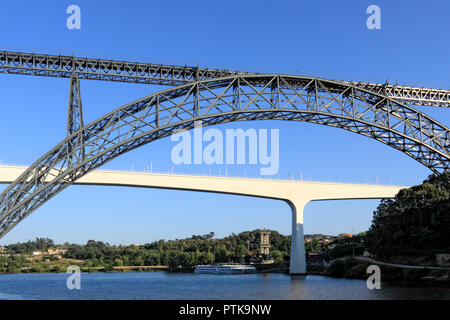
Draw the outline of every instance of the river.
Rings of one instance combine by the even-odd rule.
[[[62,299],[66,300],[77,299],[178,299],[200,300],[217,299],[233,300],[238,299],[300,300],[337,299],[365,300],[378,299],[450,299],[450,288],[440,287],[407,287],[383,283],[380,290],[368,290],[365,280],[340,279],[314,275],[302,276],[291,276],[283,274],[213,275],[203,274],[155,272],[137,272],[125,273],[81,273],[81,288],[69,290],[66,285],[69,274],[0,274],[0,299]]]

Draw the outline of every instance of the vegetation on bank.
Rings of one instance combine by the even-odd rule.
[[[16,273],[21,272],[63,272],[68,265],[75,264],[87,271],[97,271],[130,270],[124,267],[133,266],[135,271],[145,271],[150,270],[144,266],[167,266],[169,270],[189,270],[199,264],[205,264],[225,262],[249,262],[251,255],[258,255],[260,249],[259,244],[260,230],[253,230],[231,235],[221,239],[214,239],[214,232],[206,235],[194,235],[189,238],[166,241],[161,240],[141,245],[115,246],[99,241],[90,240],[84,245],[66,243],[61,245],[55,245],[51,239],[38,239],[24,243],[11,244],[5,247],[5,251],[0,258],[0,272]],[[285,236],[272,229],[271,234],[271,255],[276,263],[280,263],[289,258],[290,248],[290,236]],[[40,254],[50,250],[61,254]],[[34,257],[33,252],[41,253]]]
[[[376,260],[402,264],[436,265],[436,254],[450,254],[450,171],[440,176],[432,175],[420,185],[401,190],[393,200],[382,200],[374,213],[372,224],[368,232],[355,237],[336,240],[337,246],[325,254],[331,259],[341,256],[350,255],[356,247],[360,252],[366,248]],[[383,281],[440,284],[450,285],[450,270],[404,268],[384,265],[379,265]],[[348,258],[333,261],[323,273],[330,276],[363,279],[368,279],[367,268],[371,263]]]
[[[402,189],[395,198],[382,200],[373,215],[373,220],[369,230],[351,237],[339,237],[327,245],[324,251],[324,259],[328,261],[349,255],[361,255],[366,250],[378,260],[387,262],[405,264],[436,265],[435,254],[450,254],[450,189],[449,185],[450,177],[450,171],[440,176],[432,175],[420,185]]]
[[[394,256],[428,256],[433,259],[436,253],[450,253],[450,189],[449,185],[450,177],[450,171],[440,176],[432,175],[420,185],[409,188],[403,189],[396,195],[395,199],[382,200],[374,214],[372,224],[366,236],[366,243],[368,251],[375,256],[382,258],[388,258]]]
[[[208,264],[224,262],[243,262],[247,263],[259,256],[260,248],[260,230],[254,230],[231,235],[221,239],[214,238],[214,232],[204,235],[195,235],[186,239],[179,239],[167,241],[161,240],[141,245],[114,246],[100,241],[90,240],[84,245],[66,243],[62,244],[55,244],[53,240],[39,238],[33,241],[12,244],[5,247],[3,253],[0,257],[0,273],[35,272],[61,272],[66,270],[67,266],[74,264],[80,266],[83,271],[93,272],[98,271],[151,271],[156,270],[183,271],[192,270],[197,264]],[[291,236],[285,236],[271,229],[270,240],[271,244],[270,255],[274,262],[273,266],[266,266],[269,270],[288,264],[290,256],[290,248]],[[335,237],[317,234],[304,236],[311,241],[305,243],[306,252],[318,252],[324,250],[326,246],[326,241],[333,241]],[[149,268],[149,266],[167,266],[167,268]],[[49,254],[50,250],[54,254]],[[35,257],[34,253],[39,253]]]
[[[408,284],[412,283],[417,284],[435,284],[450,285],[450,270],[422,269],[414,269],[390,266],[379,264],[380,269],[381,279],[384,282]],[[328,268],[321,270],[321,274],[334,277],[342,277],[352,279],[366,279],[371,275],[367,273],[367,268],[374,263],[371,263],[355,259],[349,256],[344,259],[333,261]]]
[[[331,260],[349,255],[362,255],[366,249],[366,232],[362,232],[351,237],[345,236],[338,237],[334,240],[325,246],[323,250],[324,254],[323,255],[325,261],[331,261]]]

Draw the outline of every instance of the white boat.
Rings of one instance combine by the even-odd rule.
[[[211,274],[215,274],[216,272],[216,266],[212,265],[197,265],[194,271],[194,273]]]
[[[198,265],[195,269],[194,273],[211,274],[249,274],[256,273],[256,267],[249,265],[245,265],[237,263],[221,263],[214,265]]]

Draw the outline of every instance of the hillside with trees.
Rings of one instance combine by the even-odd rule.
[[[394,199],[382,200],[380,204],[374,213],[372,224],[368,232],[366,242],[369,252],[379,257],[425,255],[432,256],[437,253],[450,253],[450,191],[449,187],[450,171],[440,176],[432,175],[420,185],[401,190]]]
[[[13,270],[18,271],[22,266],[31,271],[32,261],[41,263],[51,259],[57,265],[55,256],[46,255],[33,257],[32,253],[36,251],[44,252],[51,248],[57,247],[65,252],[60,259],[66,262],[73,261],[85,268],[103,268],[107,272],[115,267],[130,266],[153,266],[164,265],[173,270],[180,267],[188,269],[200,264],[206,264],[224,262],[233,262],[248,261],[250,257],[259,255],[260,230],[254,230],[231,235],[220,239],[214,238],[214,232],[204,235],[194,235],[190,238],[165,241],[161,240],[141,245],[114,246],[100,241],[89,240],[85,245],[71,244],[55,245],[52,240],[39,238],[34,241],[12,244],[5,247],[6,253],[0,260],[0,272],[9,272]],[[271,255],[277,263],[289,258],[290,252],[290,236],[283,235],[270,229]]]

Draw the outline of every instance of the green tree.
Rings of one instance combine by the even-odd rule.
[[[121,255],[121,260],[123,261],[123,265],[128,266],[130,265],[130,259],[127,255],[123,255],[122,257]]]
[[[65,272],[64,268],[60,265],[56,265],[52,267],[52,272],[59,273],[63,273]]]
[[[215,256],[213,253],[209,252],[201,252],[199,255],[198,260],[198,264],[207,265],[205,264],[210,264],[214,262]]]
[[[194,265],[193,256],[191,252],[182,252],[177,255],[177,263],[184,268],[189,268],[193,266]]]
[[[381,257],[396,255],[432,255],[436,253],[450,253],[450,214],[450,191],[448,181],[450,181],[450,171],[440,176],[431,175],[423,184],[400,190],[394,200],[382,200],[374,214],[372,224],[367,234],[366,242],[370,252]]]
[[[160,256],[159,252],[155,250],[150,250],[152,251],[148,252],[145,258],[145,265],[151,265],[153,266],[160,265]]]
[[[221,247],[216,247],[215,250],[214,254],[215,256],[215,261],[218,262],[227,262],[229,258],[229,253],[224,246],[219,246]]]
[[[123,265],[123,261],[119,258],[115,258],[117,259],[114,259],[114,266],[121,266]]]
[[[237,246],[235,250],[235,257],[239,259],[244,256],[247,255],[248,251],[246,246],[242,244],[241,244]]]
[[[10,273],[20,273],[21,271],[21,269],[18,263],[14,261],[9,261],[7,267],[7,272]]]
[[[134,263],[136,266],[140,266],[144,265],[144,258],[141,256],[139,256],[135,258]]]
[[[270,255],[274,260],[274,262],[275,262],[279,263],[283,261],[284,256],[282,252],[278,250],[271,250]]]
[[[104,269],[105,272],[110,272],[114,270],[114,269],[113,265],[109,264],[105,266]]]
[[[178,256],[178,252],[177,252],[173,250],[168,250],[170,251],[164,252],[163,257],[164,255],[164,261],[167,266],[168,264],[169,269],[173,270],[178,268],[179,263]]]

